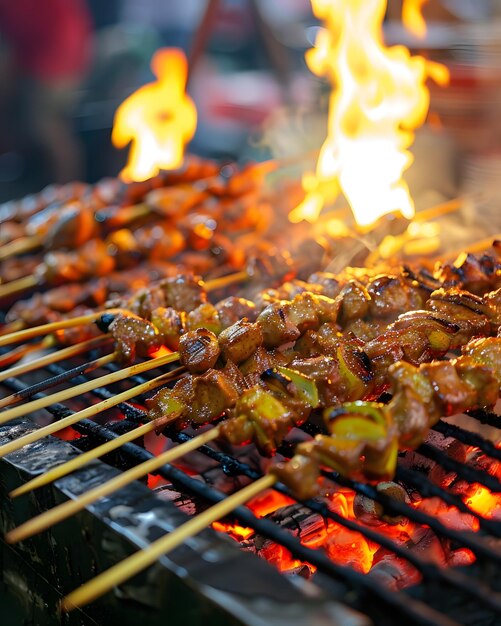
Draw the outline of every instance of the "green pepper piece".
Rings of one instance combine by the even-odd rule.
[[[329,431],[332,436],[337,436],[346,439],[361,441],[377,441],[385,438],[386,434],[386,429],[382,424],[378,424],[364,417],[350,416],[345,416],[337,419],[329,425]]]
[[[312,378],[292,369],[286,367],[278,366],[277,370],[285,376],[289,377],[297,389],[298,395],[312,408],[317,408],[319,404],[319,397],[317,385]]]

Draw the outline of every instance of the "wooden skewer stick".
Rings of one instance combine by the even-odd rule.
[[[25,322],[21,319],[19,319],[0,327],[0,336],[2,336],[16,332],[25,328],[26,326]]]
[[[217,438],[219,434],[219,428],[213,428],[198,436],[140,464],[120,474],[105,483],[78,496],[77,500],[69,500],[31,519],[8,533],[6,539],[8,543],[15,543],[32,536],[75,514],[96,501],[113,493],[137,479],[141,478],[180,457]]]
[[[39,336],[49,334],[55,331],[82,325],[96,321],[104,315],[113,315],[121,313],[130,316],[131,312],[121,308],[114,308],[106,310],[96,311],[89,314],[61,320],[22,330],[16,331],[0,337],[0,347],[14,343],[21,342]]]
[[[158,425],[158,420],[153,420],[134,429],[81,454],[72,459],[36,477],[10,492],[9,497],[13,498],[37,489],[73,472],[93,460],[97,459],[131,441],[154,430]],[[60,420],[57,424],[51,424],[51,427],[71,426],[85,418],[90,418],[120,403],[125,402],[139,394],[154,389],[176,378],[185,370],[183,366],[178,368],[131,389],[117,395]],[[48,428],[42,436],[44,437],[56,431]],[[34,431],[39,434],[42,429]],[[162,422],[163,427],[166,422]]]
[[[489,249],[493,244],[496,240],[501,240],[501,232],[500,232],[475,242],[467,246],[463,246],[461,249],[457,249],[440,256],[436,260],[446,261],[455,259],[458,256],[463,253],[471,253],[473,254],[482,252]]]
[[[31,251],[42,246],[42,238],[35,236],[31,236],[25,237],[18,238],[6,244],[0,248],[0,261],[16,255]]]
[[[468,197],[466,196],[460,196],[447,201],[446,201],[424,210],[417,212],[412,221],[425,222],[458,210],[463,206]]]
[[[37,277],[34,275],[28,275],[13,281],[0,285],[0,299],[31,288],[37,286],[39,282]]]
[[[88,362],[72,370],[67,371],[68,377],[64,381],[70,380],[76,376],[83,374],[87,374],[103,366],[112,362],[116,359],[116,353],[111,353]],[[4,408],[23,401],[27,400],[40,391],[39,383],[14,393],[0,400],[0,408]],[[44,391],[54,386],[59,386],[61,383],[61,377],[58,375],[43,381]],[[27,404],[22,405],[26,408]]]
[[[55,338],[53,336],[49,335],[42,340],[36,343],[27,344],[19,346],[4,355],[0,356],[0,368],[8,367],[10,365],[18,361],[31,352],[48,348],[53,346],[55,342]],[[0,372],[0,380],[8,378],[4,376],[5,372]]]
[[[88,315],[65,319],[22,330],[16,330],[7,334],[0,335],[0,347],[6,345],[26,340],[38,336],[54,332],[59,330],[89,323],[94,321],[106,314],[114,314],[121,313],[125,315],[131,315],[132,312],[119,308],[113,309],[106,309],[94,312]],[[245,271],[240,271],[205,282],[205,290],[211,291],[250,279],[250,275]],[[13,284],[13,282],[3,286],[6,287]],[[1,294],[2,286],[0,285],[0,298]]]
[[[61,610],[68,611],[86,605],[95,600],[114,587],[119,585],[157,561],[160,557],[164,556],[186,541],[206,528],[211,524],[231,513],[234,509],[243,504],[265,490],[272,487],[277,481],[274,475],[268,474],[235,493],[225,498],[218,503],[171,532],[102,573],[65,597],[61,603]]]
[[[115,395],[87,408],[33,431],[6,444],[0,448],[0,454],[3,458],[4,455],[17,450],[29,444],[34,443],[50,435],[76,423],[84,419],[88,419],[104,411],[130,399],[140,394],[153,389],[163,384],[171,379],[172,371],[162,375],[135,387]]]
[[[206,291],[213,291],[217,289],[223,288],[233,284],[242,282],[250,278],[250,275],[245,271],[241,271],[210,280],[204,283]]]
[[[0,425],[56,403],[63,402],[66,400],[93,390],[98,387],[114,383],[149,370],[154,369],[175,361],[179,359],[179,353],[175,352],[167,355],[139,363],[91,380],[76,386],[65,389],[61,391],[10,409],[8,409],[0,413]],[[5,450],[15,443],[15,441],[0,447],[0,458],[6,454]]]
[[[17,377],[21,375],[46,366],[105,345],[110,337],[107,333],[106,335],[95,337],[71,346],[52,352],[30,362],[18,365],[0,373],[0,382],[12,377]],[[53,336],[49,335],[42,343],[47,342],[50,346],[54,344],[55,340]]]

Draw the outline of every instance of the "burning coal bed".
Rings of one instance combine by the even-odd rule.
[[[456,546],[455,542],[416,520],[414,512],[427,514],[455,532],[478,532],[480,525],[479,516],[496,523],[501,522],[501,493],[494,493],[480,484],[470,482],[453,469],[444,469],[448,461],[501,479],[501,464],[476,447],[462,443],[452,436],[443,435],[456,430],[454,424],[443,422],[437,431],[431,433],[423,451],[409,452],[401,455],[397,476],[400,480],[379,483],[373,487],[339,478],[338,485],[324,479],[320,499],[302,504],[275,489],[270,489],[251,500],[247,505],[256,517],[269,519],[300,540],[303,545],[313,549],[322,548],[332,561],[369,575],[395,591],[421,582],[422,575],[411,562],[413,556],[442,568],[467,566],[475,562],[475,555],[469,548]],[[284,574],[313,580],[317,567],[294,558],[286,548],[229,519],[212,525],[214,529],[226,534],[244,550],[266,560]],[[192,453],[184,459],[181,469],[226,494],[231,494],[251,482],[245,475],[228,475],[217,457],[210,459],[199,453]],[[157,495],[173,503],[189,516],[198,514],[208,508],[208,503],[180,492],[161,477],[150,477],[148,483]],[[229,453],[245,467],[251,468],[248,474],[258,476],[266,471],[269,461],[260,456],[252,446],[242,449],[222,450],[221,455]],[[167,439],[154,437],[149,448],[155,454],[162,452]],[[289,436],[290,446],[304,439],[304,432],[298,429]],[[462,510],[447,502],[446,493],[465,505]],[[442,465],[431,458],[433,449],[440,451]],[[459,416],[460,423],[474,420],[466,416]],[[382,537],[389,541],[384,547],[377,541]],[[376,499],[369,497],[374,491]]]

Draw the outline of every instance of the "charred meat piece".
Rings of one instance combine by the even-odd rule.
[[[166,305],[188,313],[207,301],[207,296],[200,279],[189,275],[179,275],[175,277],[165,279],[160,282],[160,286],[164,293],[165,297]]]
[[[322,294],[333,299],[337,297],[341,291],[343,284],[335,274],[327,272],[315,272],[308,277],[308,282],[320,286]]]
[[[298,328],[290,319],[290,303],[286,301],[279,301],[268,306],[261,312],[257,319],[257,323],[260,325],[263,335],[263,339],[264,345],[268,348],[276,347],[296,340],[301,334]]]
[[[146,356],[149,351],[158,349],[162,344],[162,338],[155,326],[144,319],[132,316],[119,314],[108,327],[115,341],[115,349],[117,353],[117,358],[123,362],[130,363],[134,361],[137,353],[141,356]]]
[[[320,475],[320,469],[318,461],[310,456],[308,456],[298,453],[288,462],[283,462],[275,464],[271,471],[278,479],[290,489],[297,499],[304,500],[314,497],[319,494],[319,486],[318,482]]]
[[[244,361],[253,355],[257,349],[263,344],[263,334],[260,327],[257,323],[252,323],[241,320],[223,331],[219,336],[219,345],[223,354],[226,359],[238,364]]]
[[[472,254],[463,253],[453,262],[440,265],[435,269],[434,275],[442,284],[445,288],[457,286],[472,293],[481,295],[487,291],[501,287],[501,263],[492,256],[484,255],[480,258],[476,257]]]
[[[468,292],[457,289],[450,289],[446,290],[442,288],[433,292],[426,304],[427,309],[433,311],[439,316],[452,321],[459,326],[461,335],[460,343],[465,343],[473,337],[483,335],[487,335],[491,333],[491,327],[489,319],[490,314],[490,310],[480,297],[474,295]]]
[[[226,328],[237,322],[243,318],[247,318],[248,321],[253,322],[257,319],[258,312],[254,303],[243,298],[232,296],[220,301],[215,305],[222,328]]]
[[[181,364],[185,366],[191,373],[201,373],[208,370],[214,366],[221,352],[216,335],[206,329],[201,328],[196,330],[187,332],[181,336],[179,343],[180,358]]]
[[[383,275],[372,279],[367,286],[367,292],[370,297],[369,308],[369,312],[371,316],[377,319],[382,318],[389,320],[395,319],[400,314],[404,311],[413,310],[422,308],[427,298],[428,292],[420,288],[417,284],[401,276]]]

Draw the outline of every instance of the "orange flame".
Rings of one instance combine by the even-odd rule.
[[[418,56],[411,57],[409,50],[403,46],[385,47],[382,36],[382,23],[386,8],[386,0],[312,0],[313,11],[318,18],[324,21],[326,28],[319,32],[315,47],[307,52],[306,60],[311,70],[318,75],[326,75],[335,86],[330,98],[329,108],[328,135],[321,149],[315,175],[307,174],[303,182],[306,198],[288,216],[292,222],[316,220],[325,203],[331,202],[341,191],[345,195],[360,226],[368,227],[382,215],[398,211],[408,218],[414,216],[414,207],[407,184],[402,180],[402,174],[412,163],[412,156],[408,150],[414,138],[413,130],[424,122],[429,106],[429,92],[424,83],[429,76],[439,84],[447,84],[449,74],[445,67]]]
[[[193,137],[196,128],[197,116],[195,105],[185,92],[188,68],[186,57],[181,50],[173,48],[164,48],[156,52],[152,59],[151,67],[158,80],[143,86],[126,99],[116,111],[112,133],[112,142],[118,148],[123,148],[131,141],[128,163],[119,175],[127,182],[145,180],[157,174],[161,170],[175,169],[182,164],[185,144]]]
[[[402,6],[402,21],[404,25],[411,33],[420,38],[424,38],[427,32],[426,23],[422,14],[422,6],[428,2],[428,0],[404,0]]]

